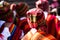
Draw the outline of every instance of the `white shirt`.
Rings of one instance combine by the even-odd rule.
[[[5,37],[3,37],[3,40],[7,40],[7,38],[11,35],[9,31],[9,28],[7,27],[6,26],[1,34]]]
[[[1,34],[5,37],[1,38],[0,39],[1,40],[7,40],[7,39],[10,35],[9,28],[7,27],[6,26]],[[1,20],[0,20],[0,27],[6,22]]]
[[[47,18],[48,14],[48,12],[44,11],[45,20]]]
[[[26,17],[21,17],[20,20],[22,20],[26,19]]]
[[[60,20],[60,16],[55,16],[59,19],[57,20]]]

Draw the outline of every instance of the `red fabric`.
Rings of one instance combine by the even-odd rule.
[[[12,38],[12,40],[19,40],[20,37],[22,32],[19,25],[20,21],[21,20],[17,19],[16,28],[16,30]]]
[[[57,35],[57,40],[60,40],[60,20],[57,19],[56,22],[57,20],[56,24],[57,26],[56,25]]]
[[[21,36],[21,32],[22,32],[18,27],[15,32],[13,38],[12,36],[12,40],[19,40],[20,36]]]
[[[49,14],[46,20],[47,25],[48,29],[47,28],[48,32],[47,30],[48,34],[52,34],[53,36],[57,37],[56,25],[56,20],[55,22],[56,16],[52,15]]]
[[[24,32],[25,34],[31,29],[27,23],[24,28]]]
[[[22,30],[23,30],[25,34],[31,29],[27,22],[27,19],[22,19],[24,20],[21,20],[19,25]]]
[[[47,19],[47,23],[46,21],[48,28],[48,34],[52,34],[53,36],[57,38],[57,40],[60,40],[60,20],[57,19],[56,16],[52,15],[48,15]]]
[[[3,39],[3,35],[1,34],[0,33],[0,38]]]
[[[26,19],[22,20],[19,20],[19,18],[16,20],[18,20],[16,26],[17,27],[15,32],[12,38],[12,40],[22,40],[20,39],[22,32],[23,29],[24,33],[25,35],[30,29],[27,23],[27,20]],[[26,25],[27,25],[27,26],[26,27]]]

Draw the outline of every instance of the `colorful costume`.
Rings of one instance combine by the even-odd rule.
[[[41,30],[45,31],[47,30],[42,30],[47,28],[46,27],[45,20],[44,15],[44,14],[42,10],[38,8],[34,8],[30,9],[29,11],[27,11],[26,15],[27,13],[27,20],[30,27],[31,28],[41,29]]]
[[[51,34],[55,36],[56,34],[55,35],[56,31],[56,22],[55,21],[56,17],[53,15],[48,15],[46,22],[47,24],[48,32],[47,30],[48,34]]]
[[[46,19],[48,14],[50,10],[49,9],[49,4],[47,0],[39,0],[35,2],[36,4],[36,8],[39,8],[43,10],[45,18]]]
[[[34,28],[33,28],[20,40],[55,40],[57,39],[53,36],[49,34],[47,35],[48,34],[44,34],[46,33],[40,30],[38,30]]]
[[[28,5],[26,3],[22,2],[21,2],[17,4],[16,3],[16,7],[13,11],[17,12],[16,13],[16,17],[14,23],[15,25],[16,23],[16,29],[11,39],[12,40],[21,40],[21,39],[24,35],[24,30],[25,26],[27,23],[26,17],[24,17],[26,13],[26,12],[28,9]],[[14,7],[13,6],[13,8],[14,8]]]
[[[59,7],[57,10],[54,10],[51,12],[55,13],[51,15],[51,14],[48,15],[46,23],[47,23],[48,30],[48,34],[52,34],[53,36],[57,38],[57,40],[59,40],[60,36],[59,31],[60,33],[60,25],[59,27],[60,23],[60,18],[59,14],[60,16],[59,9],[60,11]],[[54,15],[56,13],[58,15]]]
[[[13,23],[13,13],[10,9],[10,3],[4,1],[2,5],[4,5],[0,7],[0,20],[1,20],[5,21],[4,26],[2,25],[4,27],[1,27],[0,32],[2,35],[3,33],[3,40],[7,40],[10,35],[11,37],[11,34],[9,34],[13,31],[11,30],[15,27],[10,28],[12,27],[10,27]],[[2,22],[1,21],[1,23],[2,23]],[[1,31],[2,31],[2,32],[1,33]]]

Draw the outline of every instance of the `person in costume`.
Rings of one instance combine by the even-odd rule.
[[[13,21],[9,29],[11,34],[9,38],[8,36],[8,40],[12,40],[12,38],[15,32],[16,28],[16,26],[14,22],[16,15],[15,9],[16,5],[17,4],[12,3],[11,5],[10,3],[10,10],[12,11],[13,15]],[[13,9],[13,7],[14,7],[14,8]]]
[[[13,22],[13,15],[12,11],[11,11],[9,6],[11,5],[9,3],[4,1],[1,7],[0,8],[0,33],[1,35],[0,40],[8,40],[8,38],[11,34],[10,33],[11,30],[9,29],[11,25]]]
[[[11,39],[12,40],[21,40],[21,39],[24,35],[25,34],[23,30],[24,30],[25,26],[25,25],[29,25],[27,23],[26,16],[25,16],[27,9],[28,11],[28,7],[27,3],[23,2],[19,2],[21,3],[15,4],[16,3],[11,4],[11,8],[14,13],[16,14],[14,22],[15,26],[16,24],[16,29]]]
[[[45,19],[46,19],[49,12],[50,11],[49,6],[48,0],[39,0],[35,2],[36,6],[36,8],[39,8],[43,10],[44,12]]]
[[[53,14],[49,14],[47,18],[47,22],[48,30],[48,34],[52,34],[53,36],[57,38],[57,40],[59,40],[60,36],[59,35],[60,28],[59,27],[60,22],[59,24],[60,17],[59,19],[60,15],[59,17],[60,13],[59,15],[60,8],[59,7],[54,9],[50,12]]]
[[[56,32],[57,38],[56,36],[57,40],[59,40],[60,36],[60,7],[54,9],[51,11],[56,13],[55,17],[56,15],[56,21],[55,19],[56,24],[56,28],[55,26],[56,30]]]
[[[42,10],[39,8],[33,8],[29,10],[28,10],[26,14],[27,14],[27,21],[31,29],[32,28],[36,28],[37,30],[41,29],[41,30],[46,32],[46,28],[45,19],[44,15],[43,10]],[[27,29],[26,28],[26,30],[27,30]],[[45,29],[45,30],[44,31],[44,29]]]

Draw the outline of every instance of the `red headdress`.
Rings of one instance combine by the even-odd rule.
[[[34,9],[29,9],[31,10],[27,11],[26,15],[27,13],[27,20],[30,27],[33,28],[33,27],[36,28],[37,26],[37,24],[41,23],[44,18],[44,14],[42,10],[38,8],[32,8]]]

